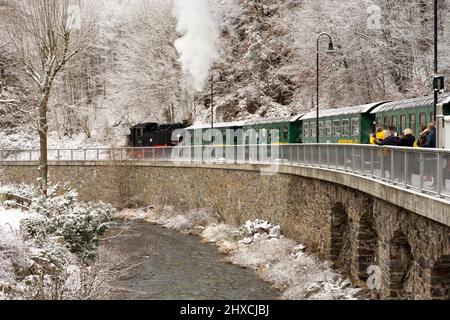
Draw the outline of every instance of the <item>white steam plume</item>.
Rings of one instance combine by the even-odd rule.
[[[183,36],[175,41],[175,46],[180,56],[180,61],[189,86],[196,91],[200,91],[209,75],[210,66],[216,57],[218,56],[217,43],[219,36],[219,28],[212,9],[211,0],[174,0],[174,15],[177,20],[177,32]]]

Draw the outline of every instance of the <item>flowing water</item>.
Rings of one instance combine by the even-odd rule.
[[[278,291],[273,289],[257,277],[254,271],[248,270],[223,262],[221,256],[214,245],[202,243],[198,237],[186,235],[154,225],[143,223],[137,223],[123,234],[110,240],[107,246],[113,252],[125,253],[131,256],[132,261],[140,264],[137,268],[128,278],[117,281],[113,284],[115,289],[112,294],[112,299],[131,300],[252,300],[271,300],[276,299],[281,295]]]

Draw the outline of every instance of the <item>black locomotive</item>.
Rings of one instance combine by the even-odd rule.
[[[147,123],[139,124],[130,128],[131,133],[128,137],[128,146],[137,148],[152,147],[170,147],[175,146],[179,143],[181,138],[174,140],[172,136],[174,131],[186,128],[190,125],[185,121],[182,123],[169,124]]]

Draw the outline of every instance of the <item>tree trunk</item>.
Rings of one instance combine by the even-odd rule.
[[[38,130],[40,142],[40,159],[39,163],[40,179],[40,185],[42,195],[47,196],[48,184],[48,129],[47,110],[48,102],[50,94],[50,89],[45,89],[43,93],[43,97],[39,105],[39,130]]]

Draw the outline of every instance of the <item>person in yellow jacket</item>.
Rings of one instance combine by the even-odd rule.
[[[376,134],[374,135],[372,134],[370,138],[370,144],[374,145],[375,144],[375,140],[382,141],[386,138],[383,128],[379,126],[376,130]]]

